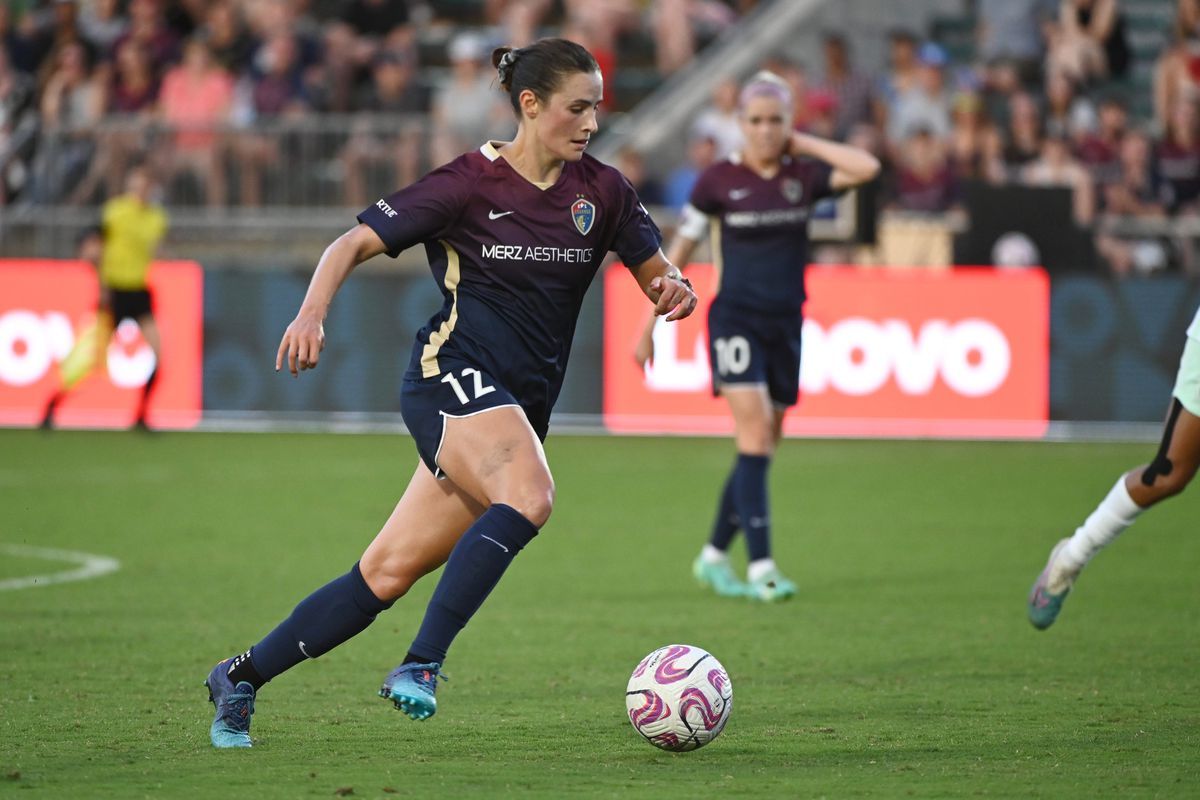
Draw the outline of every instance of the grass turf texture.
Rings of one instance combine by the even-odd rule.
[[[120,558],[122,571],[96,580],[0,593],[0,795],[27,797],[331,797],[568,797],[936,797],[1195,796],[1200,789],[1200,645],[1197,596],[1196,490],[1155,510],[1090,566],[1053,630],[1036,633],[1025,620],[1024,596],[1052,544],[1092,509],[1121,470],[1151,455],[1151,445],[810,441],[786,442],[771,473],[777,559],[802,588],[795,601],[774,607],[717,599],[694,586],[688,566],[703,541],[732,452],[728,440],[552,438],[547,449],[560,489],[554,517],[455,644],[437,718],[418,725],[373,695],[412,637],[434,582],[430,577],[348,645],[276,679],[259,695],[251,751],[215,752],[206,738],[212,711],[200,684],[213,663],[254,643],[312,589],[348,568],[384,520],[416,461],[404,437],[0,432],[0,541],[86,551]],[[736,701],[729,727],[712,746],[690,754],[664,754],[640,740],[625,717],[623,693],[628,674],[645,653],[671,642],[695,643],[713,651],[731,672]],[[61,570],[68,565],[5,557],[0,577]]]

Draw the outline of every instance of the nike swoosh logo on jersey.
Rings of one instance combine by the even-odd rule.
[[[515,213],[514,211],[496,212],[498,211],[490,210],[488,216],[490,220],[495,220],[508,215]]]
[[[739,201],[749,196],[753,190],[748,188],[738,189],[729,191],[729,198],[734,201]]]

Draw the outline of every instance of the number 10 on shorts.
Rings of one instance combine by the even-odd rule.
[[[464,382],[469,376],[473,376],[473,387],[474,400],[496,390],[494,386],[484,385],[480,371],[474,368],[465,368],[459,373]],[[449,384],[461,404],[465,405],[471,400],[459,379],[451,371],[441,377],[441,382]]]
[[[746,338],[742,336],[716,339],[713,343],[716,353],[718,375],[739,375],[746,371],[750,364],[750,345]]]

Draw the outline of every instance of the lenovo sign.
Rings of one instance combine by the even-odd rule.
[[[933,272],[813,268],[808,279],[810,299],[805,309],[800,404],[785,420],[785,431],[794,434],[997,436],[1038,436],[1045,431],[1048,407],[1048,280],[1040,270],[1011,273],[979,269]],[[702,298],[697,314],[681,323],[659,323],[655,332],[656,362],[643,372],[632,362],[632,347],[649,306],[627,276],[614,269],[606,278],[605,418],[614,431],[726,432],[733,428],[722,402],[712,397],[705,319],[716,279],[710,267],[692,266],[688,272]],[[721,343],[717,355],[735,368],[747,344],[735,338]]]
[[[72,261],[0,260],[0,425],[36,425],[50,397],[60,386],[59,367],[80,337],[92,328],[99,291],[94,267]],[[200,419],[202,355],[202,269],[194,262],[163,262],[154,264],[150,276],[155,314],[163,337],[164,361],[152,398],[148,421],[154,427],[192,427]],[[110,427],[131,425],[142,386],[156,367],[154,355],[132,320],[121,322],[107,348],[105,364],[99,366],[61,403],[55,421],[64,426]]]

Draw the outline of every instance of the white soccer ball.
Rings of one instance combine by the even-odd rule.
[[[704,746],[718,736],[728,721],[732,708],[732,685],[727,672],[718,660],[704,649],[688,645],[673,644],[657,649],[645,657],[634,670],[627,685],[626,699],[629,718],[635,730],[656,747],[671,751],[688,751]]]

